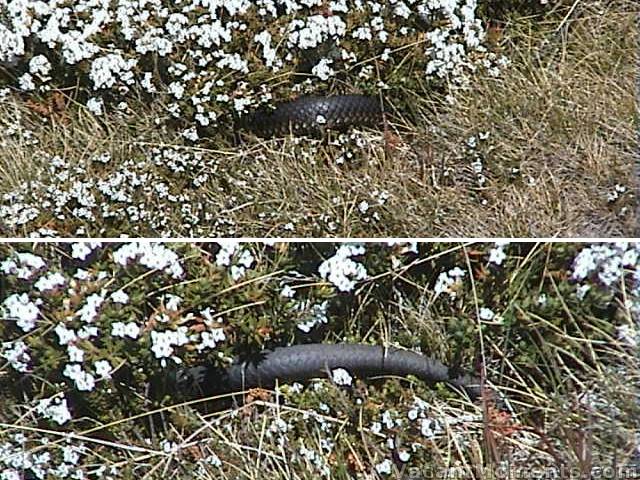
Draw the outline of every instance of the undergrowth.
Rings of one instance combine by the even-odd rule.
[[[464,478],[500,478],[533,472],[585,474],[603,468],[636,469],[640,466],[639,344],[640,278],[637,267],[640,250],[636,244],[469,244],[169,243],[124,242],[101,244],[5,244],[0,247],[0,337],[2,341],[0,371],[0,446],[3,478],[128,478],[132,476],[188,478],[318,478],[392,478],[401,475],[417,478],[448,474]],[[234,397],[185,399],[167,386],[175,369],[198,364],[227,365],[234,358],[247,358],[265,348],[312,342],[358,342],[401,347],[431,355],[458,369],[484,376],[487,385],[481,399],[474,402],[443,385],[431,390],[415,378],[355,379],[342,385],[326,380],[281,385],[274,391],[255,389]]]

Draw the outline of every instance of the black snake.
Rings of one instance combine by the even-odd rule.
[[[444,382],[452,386],[466,391],[471,398],[477,398],[480,391],[478,378],[468,375],[451,373],[449,368],[437,360],[414,352],[395,348],[361,344],[305,344],[265,350],[256,358],[242,362],[238,360],[227,368],[215,368],[211,366],[199,366],[180,370],[175,379],[178,391],[189,394],[214,395],[233,392],[257,387],[274,388],[277,381],[284,382],[305,381],[313,378],[330,376],[332,371],[339,368],[345,369],[352,375],[363,378],[375,376],[389,375],[400,376],[412,375],[429,384]]]
[[[373,97],[362,95],[338,95],[334,96],[303,96],[293,101],[281,103],[273,110],[259,110],[241,118],[238,124],[239,129],[249,130],[262,137],[282,136],[288,133],[301,134],[319,132],[325,129],[342,130],[350,126],[373,126],[381,123],[383,110],[380,101]]]

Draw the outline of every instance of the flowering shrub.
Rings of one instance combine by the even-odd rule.
[[[152,148],[146,156],[142,150],[138,157],[126,160],[113,169],[109,164],[114,162],[108,152],[93,156],[84,164],[73,164],[58,156],[44,156],[45,170],[39,178],[4,196],[5,205],[0,205],[0,218],[4,219],[6,227],[13,231],[33,225],[27,232],[33,235],[55,236],[68,231],[80,236],[87,234],[108,237],[126,231],[131,235],[173,236],[177,232],[191,236],[210,232],[215,222],[214,215],[199,198],[198,189],[216,169],[214,162],[203,168],[201,155],[196,152],[183,152],[173,148]],[[44,221],[49,222],[47,229],[35,228]],[[97,229],[87,227],[99,221]],[[53,228],[58,223],[61,227]]]
[[[247,172],[226,172],[225,157],[206,154],[200,151],[170,146],[152,147],[142,145],[130,148],[125,152],[94,151],[79,162],[43,152],[33,161],[42,166],[41,171],[15,189],[0,196],[0,234],[28,236],[68,236],[117,237],[124,232],[132,236],[192,237],[205,236],[237,236],[239,227],[229,213],[249,203],[255,203],[256,195],[247,190],[248,181],[255,188],[260,188],[260,178],[248,178]],[[385,191],[374,191],[358,202],[363,224],[378,224],[383,221],[384,205],[388,197]],[[338,163],[352,160],[355,151],[363,147],[361,134],[341,134],[326,151],[334,154]],[[339,219],[325,211],[316,221],[319,231],[336,232]],[[306,159],[310,154],[309,141],[292,146],[291,154]],[[295,231],[297,219],[289,217],[280,229],[284,237]],[[270,207],[255,213],[260,220],[272,215]],[[209,198],[211,190],[223,198],[224,202]],[[319,139],[311,144],[317,147]]]
[[[458,461],[482,439],[482,411],[446,389],[432,390],[416,381],[361,381],[342,369],[333,370],[331,381],[282,385],[277,407],[267,392],[252,392],[246,401],[255,403],[213,415],[206,429],[198,412],[174,405],[180,393],[166,388],[177,368],[205,362],[224,367],[235,357],[275,346],[313,341],[389,343],[424,352],[470,371],[483,352],[488,382],[515,410],[511,412],[520,424],[537,423],[541,410],[587,408],[614,423],[603,425],[593,457],[604,461],[614,448],[626,449],[640,427],[633,419],[638,391],[638,366],[640,283],[637,278],[638,245],[434,244],[269,244],[225,242],[220,244],[123,243],[0,245],[0,400],[5,407],[0,415],[0,471],[4,479],[28,469],[38,478],[111,474],[116,479],[143,467],[140,460],[121,461],[122,451],[143,454],[154,463],[177,457],[189,472],[219,472],[248,463],[244,449],[228,448],[230,435],[238,445],[260,444],[277,462],[282,448],[290,452],[289,466],[318,475],[369,472],[385,475],[433,462],[441,448],[456,442]],[[509,427],[519,442],[538,452],[552,440],[556,453],[543,458],[552,462],[571,451],[551,426],[545,440],[525,428]],[[172,414],[163,420],[154,413],[159,407]]]
[[[396,90],[423,78],[464,82],[466,73],[481,61],[491,63],[497,59],[482,46],[483,26],[476,14],[476,0],[366,2],[342,0],[325,3],[319,0],[300,1],[214,2],[195,0],[172,3],[153,1],[88,2],[34,2],[10,1],[4,8],[0,33],[6,40],[0,49],[0,64],[10,68],[15,76],[14,85],[24,92],[44,92],[79,84],[87,109],[100,116],[108,106],[126,102],[129,95],[140,93],[150,98],[161,96],[166,104],[165,119],[179,119],[187,138],[197,140],[199,130],[230,124],[231,118],[275,99],[288,98],[292,92],[301,93],[333,90],[341,82],[349,81],[359,91],[370,92],[382,87]]]

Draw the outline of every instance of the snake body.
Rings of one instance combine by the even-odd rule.
[[[467,391],[470,397],[475,398],[479,394],[478,379],[467,375],[455,375],[440,361],[411,351],[364,344],[306,344],[278,348],[263,351],[258,357],[244,362],[237,361],[227,368],[213,368],[205,366],[194,367],[180,372],[178,379],[178,387],[183,391],[190,390],[209,395],[239,391],[256,387],[273,388],[277,381],[284,382],[305,381],[312,378],[329,376],[334,369],[343,368],[353,375],[362,378],[385,375],[403,376],[412,375],[429,384],[444,382]]]
[[[362,95],[339,95],[335,96],[302,96],[295,100],[279,104],[275,110],[270,111],[260,110],[242,118],[239,125],[241,129],[249,130],[263,137],[281,136],[291,132],[295,134],[313,133],[327,129],[341,130],[351,126],[372,126],[380,123],[382,119],[382,109],[379,100],[373,97]]]

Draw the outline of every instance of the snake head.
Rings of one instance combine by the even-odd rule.
[[[227,382],[227,375],[224,369],[208,365],[200,365],[186,368],[179,368],[173,373],[168,392],[180,397],[189,399],[216,394],[225,391],[225,386]]]
[[[204,384],[207,373],[207,368],[203,366],[197,366],[195,367],[185,368],[177,370],[175,374],[175,387],[178,392],[197,392],[201,387]]]

